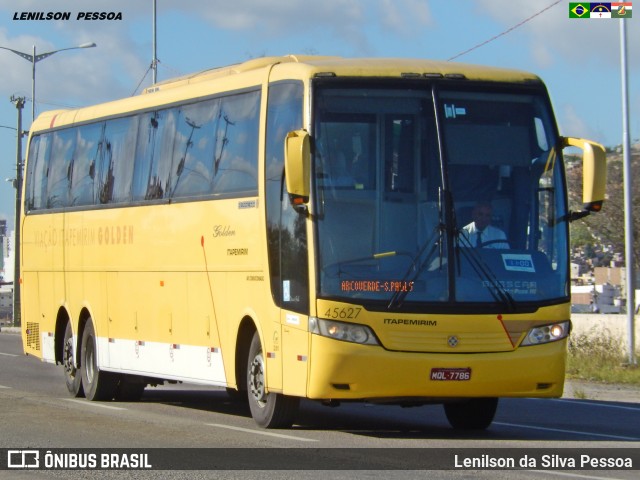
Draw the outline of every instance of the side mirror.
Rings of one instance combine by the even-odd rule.
[[[304,130],[297,130],[288,133],[285,142],[285,154],[284,161],[286,186],[291,202],[294,207],[303,205],[308,203],[310,194],[310,147],[309,134]]]
[[[583,211],[587,213],[600,211],[604,200],[606,187],[606,155],[604,147],[599,144],[585,139],[569,137],[561,137],[562,148],[573,146],[582,149],[583,153]]]

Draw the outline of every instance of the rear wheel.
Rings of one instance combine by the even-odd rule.
[[[249,351],[247,374],[247,395],[252,416],[258,425],[265,428],[286,428],[292,425],[299,406],[299,398],[291,397],[276,393],[267,393],[266,388],[265,363],[261,343],[257,331],[253,337]]]
[[[448,403],[444,405],[445,413],[451,426],[457,429],[484,430],[489,427],[493,420],[495,415],[498,403],[498,398],[475,398],[464,401],[453,403]]]
[[[71,323],[67,322],[64,336],[63,351],[63,359],[62,359],[66,384],[69,393],[75,397],[80,397],[84,396],[82,381],[81,371],[76,368],[74,356],[75,350]]]
[[[97,361],[97,344],[94,326],[90,318],[86,324],[82,337],[81,362],[82,382],[86,398],[91,401],[110,400],[114,398],[118,381],[118,376],[112,373],[100,370]]]

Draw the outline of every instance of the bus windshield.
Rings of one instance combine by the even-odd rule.
[[[545,89],[472,87],[468,84],[461,88],[382,84],[372,87],[343,83],[339,85],[328,83],[319,85],[314,93],[314,207],[317,214],[318,283],[319,296],[366,304],[368,308],[418,310],[428,304],[507,310],[512,311],[567,299],[568,291],[567,211],[560,152],[556,151],[557,133]]]

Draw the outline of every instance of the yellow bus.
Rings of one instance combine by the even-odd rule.
[[[452,427],[482,429],[490,426],[500,397],[560,397],[563,390],[566,344],[570,330],[569,221],[600,209],[604,197],[605,157],[600,144],[559,136],[546,89],[539,77],[523,72],[452,63],[404,59],[356,59],[294,55],[257,59],[156,84],[137,96],[90,107],[44,113],[33,123],[28,144],[21,237],[23,344],[26,353],[63,366],[69,394],[93,400],[136,400],[147,386],[175,381],[225,387],[232,396],[246,396],[256,423],[267,429],[292,425],[301,397],[333,405],[345,400],[407,405],[442,403]],[[583,149],[583,209],[573,213],[568,206],[562,149],[569,144]]]

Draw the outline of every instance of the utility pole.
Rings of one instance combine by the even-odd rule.
[[[16,175],[14,185],[16,189],[15,202],[15,213],[14,230],[15,234],[13,247],[14,253],[14,270],[13,293],[13,322],[14,326],[21,326],[20,279],[20,240],[21,226],[20,224],[23,176],[22,151],[22,138],[23,134],[22,127],[22,110],[25,104],[25,97],[20,97],[12,96],[10,100],[15,104],[17,111],[17,128],[16,163]]]
[[[627,300],[626,305],[628,329],[628,365],[637,365],[635,354],[635,314],[634,257],[633,218],[632,213],[633,209],[632,196],[632,177],[630,153],[629,118],[627,51],[626,26],[626,19],[620,19],[620,26],[622,94],[622,111],[623,137],[622,141],[623,155],[625,234],[625,252],[627,284]]]
[[[153,40],[153,50],[152,54],[153,56],[151,65],[152,71],[152,83],[155,84],[157,83],[157,67],[158,63],[157,54],[157,19],[156,0],[153,0],[153,8],[152,12],[153,22],[152,34]]]

